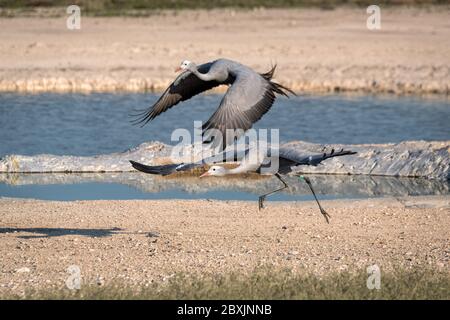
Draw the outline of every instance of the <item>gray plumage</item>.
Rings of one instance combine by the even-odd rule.
[[[203,136],[205,141],[214,140],[214,129],[219,130],[222,135],[224,146],[233,142],[235,138],[239,137],[264,115],[269,111],[275,100],[277,94],[286,96],[290,93],[296,95],[293,91],[271,80],[274,74],[276,66],[266,73],[261,74],[244,65],[228,59],[220,59],[197,66],[192,62],[184,61],[182,65],[185,69],[165,91],[153,106],[136,115],[135,123],[144,125],[162,113],[181,102],[187,100],[200,93],[221,85],[230,85],[218,108],[202,127]],[[227,136],[227,129],[236,130],[231,137],[229,131]]]
[[[261,174],[261,169],[270,167],[276,156],[279,163],[277,171],[272,173],[286,174],[292,171],[292,167],[303,165],[309,165],[316,166],[326,159],[341,156],[356,154],[356,152],[342,149],[338,151],[332,149],[328,152],[318,153],[303,153],[288,147],[273,148],[269,148],[264,156],[260,159],[259,163],[249,165],[248,157],[251,149],[246,147],[242,148],[232,148],[212,156],[205,158],[193,163],[183,163],[154,166],[149,166],[130,160],[133,167],[140,171],[152,174],[167,175],[177,172],[187,171],[195,168],[204,166],[206,164],[210,165],[234,162],[241,163],[237,168],[243,167],[241,171],[236,173],[245,173],[253,171]]]
[[[356,154],[356,152],[341,149],[338,152],[333,149],[329,152],[309,154],[305,154],[291,148],[284,147],[280,148],[269,148],[259,155],[257,149],[255,158],[251,148],[245,148],[242,150],[237,150],[225,151],[221,153],[194,163],[183,164],[184,163],[161,166],[147,166],[130,160],[133,167],[137,170],[152,174],[167,175],[176,172],[185,171],[202,166],[205,164],[212,165],[208,171],[201,176],[221,176],[246,173],[253,171],[259,173],[267,169],[267,173],[271,173],[282,182],[283,186],[277,189],[264,194],[259,197],[259,209],[264,208],[264,202],[267,196],[268,196],[289,187],[281,176],[292,171],[292,167],[302,165],[311,165],[316,166],[326,159],[341,156]],[[319,207],[321,213],[327,222],[329,222],[330,215],[324,210],[319,201],[308,177],[300,176],[301,179],[306,182],[312,193]],[[231,169],[226,169],[225,167],[214,165],[218,163],[231,162],[239,162],[238,167]],[[278,161],[278,166],[271,167],[273,161]]]

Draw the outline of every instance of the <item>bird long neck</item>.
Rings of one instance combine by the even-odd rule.
[[[195,66],[191,71],[200,79],[204,81],[209,81],[214,80],[214,75],[210,74],[211,73],[206,73],[204,74],[199,72],[197,68],[197,66]]]

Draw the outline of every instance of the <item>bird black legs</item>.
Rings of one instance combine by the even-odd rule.
[[[309,187],[319,207],[319,208],[327,223],[329,223],[329,219],[331,216],[323,209],[318,200],[316,196],[315,192],[309,179],[310,178],[304,177],[302,174],[299,178],[305,181]]]
[[[267,196],[273,194],[282,190],[288,187],[287,183],[282,179],[280,174],[279,173],[275,173],[275,176],[283,183],[283,187],[280,188],[272,191],[268,193],[264,194],[259,197],[259,209],[260,211],[263,207],[264,209],[264,201]]]
[[[319,201],[314,190],[310,181],[309,178],[305,177],[302,174],[299,178],[304,181],[305,181],[308,186],[310,189],[317,203],[321,213],[324,217],[327,223],[329,223],[329,219],[331,216],[324,210]],[[259,197],[259,208],[260,210],[264,208],[264,201],[267,196],[273,194],[282,190],[288,187],[287,183],[282,179],[280,174],[276,172],[275,176],[283,183],[283,187],[280,188],[272,191],[268,193],[264,194]]]

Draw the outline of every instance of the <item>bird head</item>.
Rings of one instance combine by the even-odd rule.
[[[189,68],[194,65],[193,64],[192,62],[188,60],[184,60],[180,65],[178,68],[176,68],[175,72],[179,72],[180,71],[189,69]]]
[[[209,170],[200,176],[200,177],[213,176],[222,176],[226,175],[226,170],[224,167],[215,165],[216,166],[211,166]]]

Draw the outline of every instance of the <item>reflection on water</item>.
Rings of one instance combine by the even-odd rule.
[[[0,174],[0,197],[15,197],[57,200],[116,199],[203,199],[208,198],[226,200],[254,200],[255,196],[279,187],[279,181],[273,177],[263,177],[255,175],[228,177],[215,177],[202,179],[188,175],[173,177],[162,177],[133,172],[129,173],[97,173],[65,174],[61,173],[49,174]],[[311,175],[310,178],[318,194],[325,198],[358,198],[384,196],[430,195],[443,195],[450,194],[450,182],[425,179],[370,176],[322,175]],[[286,180],[290,187],[282,192],[270,198],[274,200],[308,200],[312,199],[310,192],[305,183],[294,176],[287,176]]]

